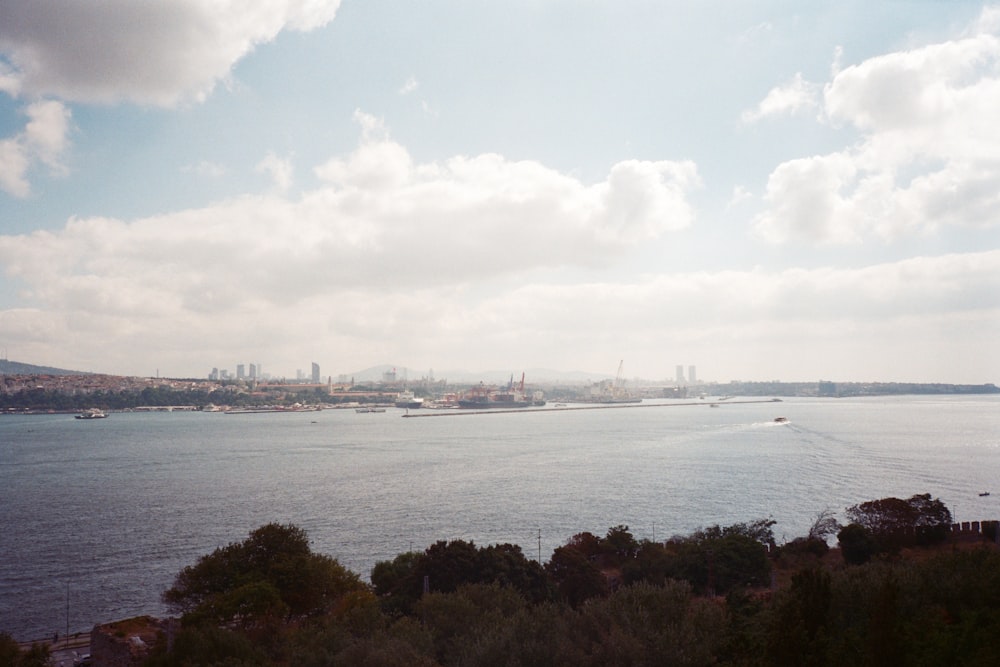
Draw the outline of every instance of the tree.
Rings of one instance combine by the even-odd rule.
[[[837,534],[841,527],[832,510],[826,509],[818,514],[808,532],[807,539],[812,540],[821,540],[825,542],[832,536]]]
[[[542,566],[537,561],[527,559],[519,546],[510,544],[501,544],[480,548],[479,559],[480,578],[483,583],[494,583],[517,590],[525,599],[536,603],[550,598],[550,589],[548,579]]]
[[[628,525],[619,525],[609,529],[605,537],[601,542],[601,550],[608,565],[619,566],[635,557],[639,547],[638,543],[630,532]]]
[[[927,544],[943,541],[947,536],[952,520],[950,510],[938,499],[932,499],[930,494],[913,495],[907,500],[891,497],[869,501],[848,508],[847,513],[852,522],[864,527],[877,542],[881,551],[896,551],[901,546],[912,543]]]
[[[195,565],[184,568],[177,577],[173,586],[164,593],[163,599],[173,611],[183,613],[189,622],[238,623],[247,626],[285,617],[304,617],[328,610],[347,593],[366,590],[356,575],[348,571],[332,558],[311,552],[306,532],[293,525],[283,525],[272,523],[252,531],[246,540],[217,549],[212,554],[202,557]]]
[[[742,586],[754,587],[769,585],[771,567],[766,545],[773,545],[774,540],[771,528],[774,524],[773,520],[767,519],[723,527],[717,525],[697,531],[690,536],[675,538],[668,542],[667,550],[674,555],[674,569],[670,576],[690,582],[697,591],[713,594],[724,594],[733,589]]]
[[[609,591],[608,581],[593,560],[571,543],[555,549],[551,558],[544,568],[554,583],[561,597],[574,607],[578,606],[591,597],[606,595]]]
[[[370,577],[375,593],[379,598],[383,609],[392,614],[398,614],[407,613],[420,596],[422,592],[422,585],[414,574],[422,553],[412,551],[399,554],[391,561],[380,561],[376,563],[372,570]]]
[[[853,565],[860,565],[868,562],[877,551],[877,547],[873,538],[865,527],[857,523],[851,523],[841,529],[837,535],[841,550],[842,557],[846,563]]]

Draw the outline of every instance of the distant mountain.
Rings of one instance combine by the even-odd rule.
[[[2,359],[0,359],[0,375],[89,375],[90,373],[36,365]]]
[[[467,384],[475,384],[482,382],[489,384],[500,384],[508,382],[513,374],[515,382],[519,382],[522,370],[497,370],[471,371],[459,369],[420,369],[384,364],[359,370],[353,373],[343,374],[357,382],[372,382],[381,381],[386,374],[395,371],[397,381],[409,380],[416,381],[429,376],[433,372],[434,380],[445,380],[450,383]],[[613,378],[613,375],[578,371],[567,372],[548,369],[523,369],[526,383],[532,384],[547,383],[560,383],[575,384],[593,382]]]

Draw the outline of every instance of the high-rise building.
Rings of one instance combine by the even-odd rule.
[[[688,381],[692,384],[697,384],[696,368],[693,364],[688,367]]]
[[[245,372],[245,364],[238,364],[236,370],[237,380],[242,380],[246,377]]]
[[[249,380],[256,380],[258,377],[258,368],[256,364],[251,363],[249,366]]]
[[[676,375],[675,376],[676,381],[679,385],[685,383],[684,370],[682,365],[677,365],[675,371]]]
[[[311,380],[313,384],[320,384],[320,367],[318,363],[312,361],[311,368]]]

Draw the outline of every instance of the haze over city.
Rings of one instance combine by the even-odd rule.
[[[314,360],[332,375],[387,363],[410,369],[553,369],[613,374],[622,358],[629,376],[672,378],[678,363],[711,380],[865,380],[984,383],[1000,379],[1000,124],[1000,6],[951,2],[838,3],[513,0],[505,3],[257,0],[253,2],[8,0],[0,5],[0,345],[11,360],[114,374],[204,377],[212,368],[259,360],[273,374],[291,376]]]

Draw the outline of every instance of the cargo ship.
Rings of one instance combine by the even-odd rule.
[[[423,406],[424,398],[416,397],[412,391],[408,390],[404,390],[398,394],[394,402],[395,407],[400,408],[419,408]]]
[[[505,388],[501,389],[484,385],[483,383],[469,390],[458,399],[457,403],[460,408],[467,409],[517,409],[544,405],[545,402],[539,392],[529,398],[524,391],[524,373],[519,384],[515,385],[513,375]]]

